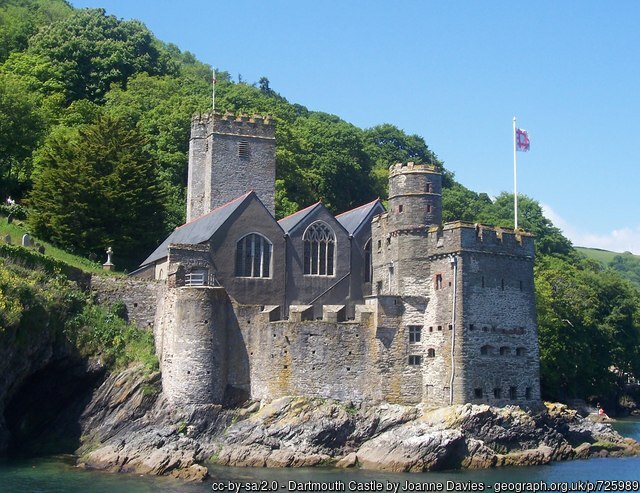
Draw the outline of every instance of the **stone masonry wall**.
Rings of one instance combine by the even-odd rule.
[[[163,283],[152,280],[143,280],[127,277],[93,275],[91,279],[91,290],[98,303],[110,305],[118,301],[122,301],[126,307],[127,319],[131,322],[142,328],[152,329],[154,324],[158,294],[162,288]]]
[[[223,404],[227,382],[227,363],[229,349],[227,343],[227,322],[230,305],[224,288],[206,286],[167,289],[163,305],[172,312],[172,319],[166,320],[162,330],[163,335],[161,363],[163,390],[168,399],[174,403],[191,404]]]

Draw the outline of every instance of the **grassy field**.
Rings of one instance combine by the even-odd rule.
[[[601,249],[580,247],[575,247],[576,250],[584,255],[588,258],[596,260],[601,262],[605,265],[607,265],[612,261],[614,257],[622,254],[618,252],[613,252]],[[640,258],[640,256],[634,255],[634,257]]]
[[[37,242],[45,247],[45,255],[50,256],[56,259],[83,270],[83,271],[103,274],[107,272],[103,270],[101,263],[93,262],[85,258],[74,255],[54,246],[47,242],[34,237],[30,234],[33,242]],[[0,241],[4,242],[4,238],[9,234],[11,237],[11,244],[20,246],[22,237],[27,231],[22,221],[17,220],[9,224],[6,217],[0,216]]]

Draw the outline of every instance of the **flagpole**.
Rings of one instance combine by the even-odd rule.
[[[215,68],[213,68],[212,87],[212,117],[215,112],[215,93],[216,77]]]
[[[514,172],[514,218],[515,230],[519,229],[518,228],[518,209],[517,186],[517,171],[516,134],[516,118],[514,115],[513,120],[513,150]]]

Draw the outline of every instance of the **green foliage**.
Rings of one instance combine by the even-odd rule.
[[[536,238],[536,254],[563,256],[575,256],[571,243],[553,223],[544,216],[541,205],[533,199],[524,195],[518,195],[519,227],[534,234]],[[476,221],[487,224],[513,228],[514,224],[513,209],[514,209],[513,194],[502,192],[490,206],[481,208],[477,216]]]
[[[46,57],[64,74],[65,94],[68,102],[80,99],[87,99],[100,102],[112,84],[123,87],[129,77],[137,73],[144,72],[154,75],[177,73],[177,69],[170,57],[143,24],[138,21],[122,21],[113,16],[107,16],[103,9],[73,10],[72,14],[52,24],[47,29],[43,29],[29,39],[29,52]]]
[[[0,249],[0,305],[0,333],[10,329],[17,331],[17,341],[28,345],[29,338],[37,336],[39,330],[62,330],[65,320],[79,310],[83,301],[83,296],[55,267],[53,272],[36,264],[23,263],[13,257],[9,250],[19,248],[2,245]]]
[[[100,255],[111,245],[125,263],[132,264],[161,239],[163,232],[163,191],[158,181],[151,158],[144,148],[145,142],[137,128],[129,128],[120,121],[107,117],[98,120],[95,124],[84,126],[73,136],[52,136],[41,156],[44,169],[36,178],[29,202],[32,209],[29,219],[34,234],[46,237],[59,246],[84,254],[92,252]]]
[[[71,13],[71,8],[65,0],[3,0],[0,4],[0,64],[13,52],[27,49],[29,39],[40,27],[63,18]]]
[[[10,215],[12,219],[24,220],[27,216],[27,209],[19,204],[10,204],[2,203],[0,206],[0,215],[9,217]]]
[[[158,362],[154,352],[153,335],[150,331],[141,330],[134,325],[128,323],[119,315],[117,306],[107,308],[99,305],[89,303],[84,306],[82,311],[68,321],[65,332],[78,348],[82,356],[101,356],[103,363],[112,369],[124,368],[133,362],[141,362],[147,371],[151,372],[158,369]]]
[[[615,271],[633,283],[636,287],[640,288],[640,257],[634,255],[629,252],[624,253],[616,256],[609,262],[608,267]]]
[[[640,375],[639,355],[640,333],[640,295],[632,285],[613,272],[604,270],[589,262],[573,262],[548,256],[538,262],[535,273],[541,364],[541,376],[544,396],[551,399],[565,399],[571,397],[585,398],[594,395],[605,396],[615,390],[624,374]]]

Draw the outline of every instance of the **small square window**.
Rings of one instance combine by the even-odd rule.
[[[398,207],[398,212],[401,213],[403,212],[403,206],[401,203]]]
[[[411,365],[421,365],[422,363],[422,356],[420,355],[409,355],[408,360],[408,364]]]
[[[483,398],[483,389],[481,388],[475,388],[474,391],[474,398],[479,399]]]

